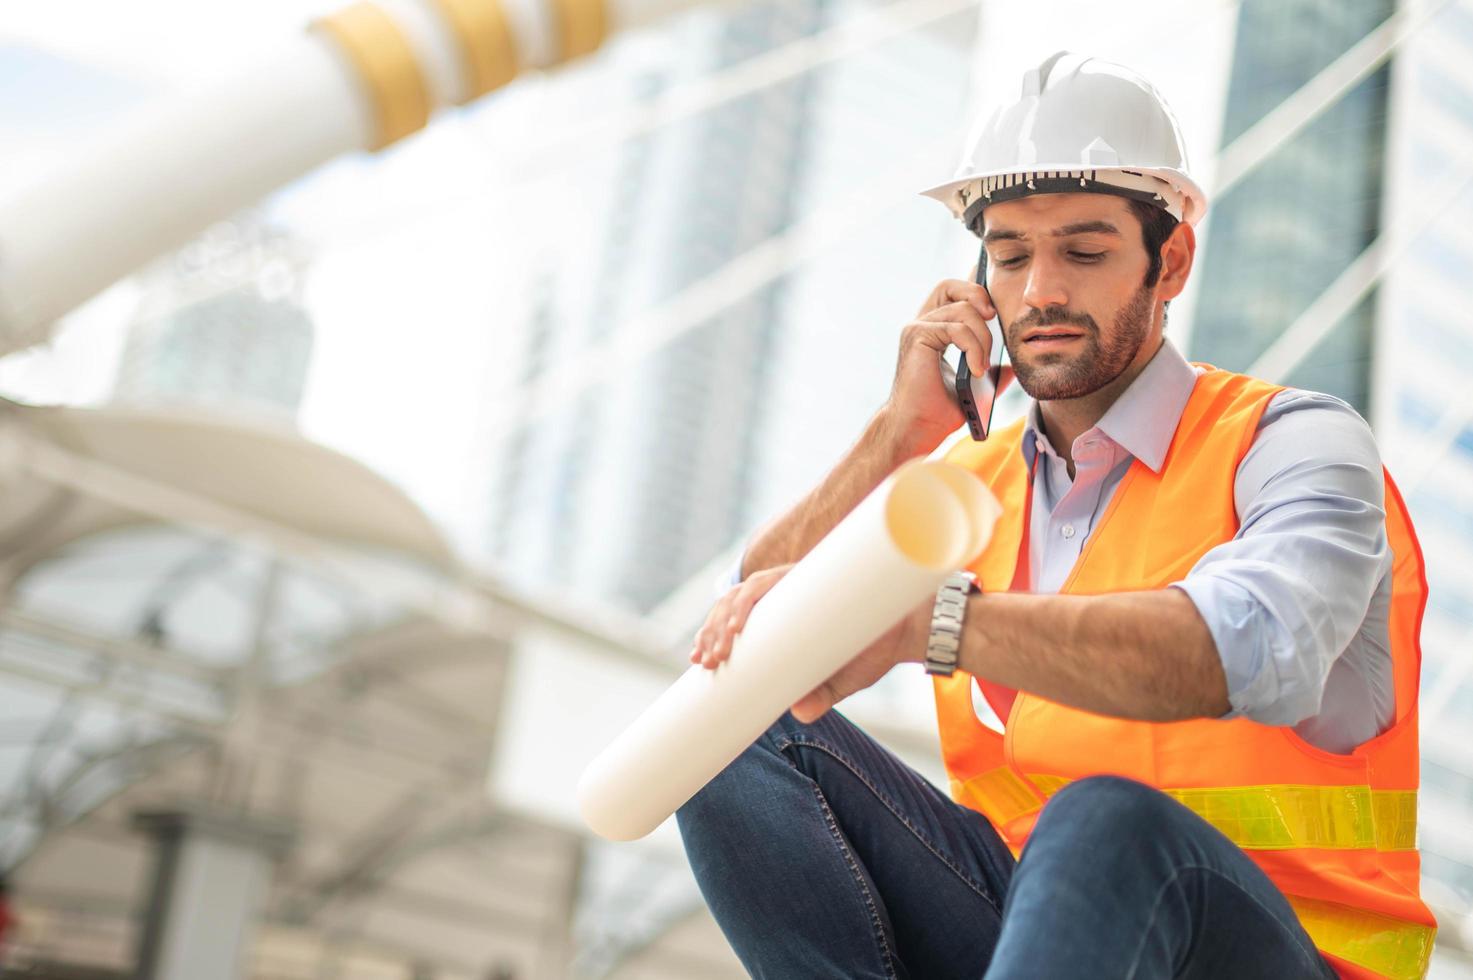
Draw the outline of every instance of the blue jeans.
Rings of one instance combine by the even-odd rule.
[[[1278,889],[1233,843],[1188,809],[1148,786],[1117,777],[1091,777],[1071,783],[1050,799],[1017,863],[983,815],[955,803],[834,710],[806,726],[787,713],[677,813],[678,825],[700,889],[727,938],[751,976],[776,980],[891,978],[1071,978],[1075,977],[1334,978]]]

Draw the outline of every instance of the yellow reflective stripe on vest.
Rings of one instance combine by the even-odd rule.
[[[1413,790],[1372,790],[1365,786],[1264,785],[1240,787],[1168,789],[1162,790],[1209,822],[1237,845],[1247,850],[1279,850],[1295,848],[1405,850],[1415,849],[1417,793]],[[1041,808],[1040,796],[1048,798],[1072,780],[1063,776],[1030,773],[1026,781],[1004,765],[964,781],[952,780],[953,799],[978,809],[998,827]]]
[[[1372,790],[1363,786],[1265,785],[1241,787],[1170,789],[1161,790],[1199,815],[1240,847],[1251,850],[1280,850],[1297,848],[1407,850],[1415,849],[1417,791]],[[1064,777],[1029,775],[1029,779],[1049,797],[1070,780]]]
[[[1197,813],[1243,848],[1261,850],[1303,848],[1409,850],[1415,847],[1416,819],[1416,791],[1373,791],[1365,786],[1268,785],[1264,786],[1200,789],[1169,789],[1165,792]]]
[[[1380,850],[1415,850],[1417,827],[1417,792],[1372,790],[1371,794],[1376,831],[1376,847]]]
[[[1002,827],[1017,818],[1041,809],[1043,802],[1025,781],[1006,766],[1000,766],[964,781],[951,779],[952,796],[955,801],[980,811],[997,827]]]
[[[1315,945],[1322,951],[1395,980],[1412,980],[1423,977],[1427,971],[1436,932],[1436,928],[1336,903],[1296,896],[1285,896]]]
[[[1387,852],[1415,849],[1417,791],[1374,791],[1364,786],[1327,786],[1271,785],[1265,786],[1165,791],[1221,830],[1240,847],[1260,850],[1301,848],[1354,849],[1373,848]]]
[[[1050,797],[1065,785],[1072,781],[1066,777],[1052,775],[1030,774],[1029,779],[1046,797]]]

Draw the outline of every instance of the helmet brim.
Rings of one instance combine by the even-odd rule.
[[[1201,220],[1207,209],[1207,198],[1201,187],[1181,170],[1168,167],[1091,166],[1084,169],[1100,172],[1120,172],[1154,177],[1176,188],[1184,199],[1182,220],[1194,226]],[[1013,168],[963,174],[951,180],[920,191],[921,195],[933,198],[945,205],[958,220],[962,220],[969,202],[961,200],[957,192],[978,180],[1015,174],[1057,171],[1062,172],[1077,171],[1082,168],[1077,164],[1042,164],[1029,167],[1026,171]]]

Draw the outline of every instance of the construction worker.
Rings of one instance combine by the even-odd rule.
[[[1418,630],[1427,588],[1413,531],[1365,422],[1341,400],[1187,362],[1165,336],[1166,304],[1186,287],[1206,196],[1189,175],[1177,122],[1151,84],[1120,66],[1061,52],[1025,74],[1021,98],[985,118],[955,179],[929,191],[981,239],[985,283],[945,279],[902,332],[893,390],[857,441],[817,489],[750,540],[736,585],[712,607],[690,659],[715,669],[761,597],[894,468],[933,450],[964,421],[938,365],[949,344],[961,348],[973,373],[986,372],[991,353],[986,320],[996,316],[1019,384],[1033,400],[1026,417],[980,441],[962,437],[946,457],[982,476],[1005,509],[984,555],[793,708],[676,814],[701,892],[744,965],[756,977],[1419,977],[1426,971],[1436,924],[1420,897],[1416,826]],[[933,679],[949,799],[830,707],[904,662],[924,662]],[[1004,722],[1002,734],[978,718],[989,707]]]

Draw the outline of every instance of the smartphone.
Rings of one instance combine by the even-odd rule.
[[[976,376],[971,373],[964,355],[959,358],[955,381],[957,398],[966,419],[972,439],[976,441],[984,440],[989,433],[991,417],[1001,373],[1000,350],[999,359],[983,376]],[[994,342],[999,349],[1002,344]]]
[[[992,412],[1000,381],[1003,346],[1000,336],[994,333],[992,339],[995,352],[995,361],[983,376],[972,375],[964,354],[960,355],[955,374],[955,390],[958,402],[965,416],[972,439],[976,441],[984,440],[989,432]],[[985,285],[986,273],[986,253],[984,247],[978,261],[976,283]]]

